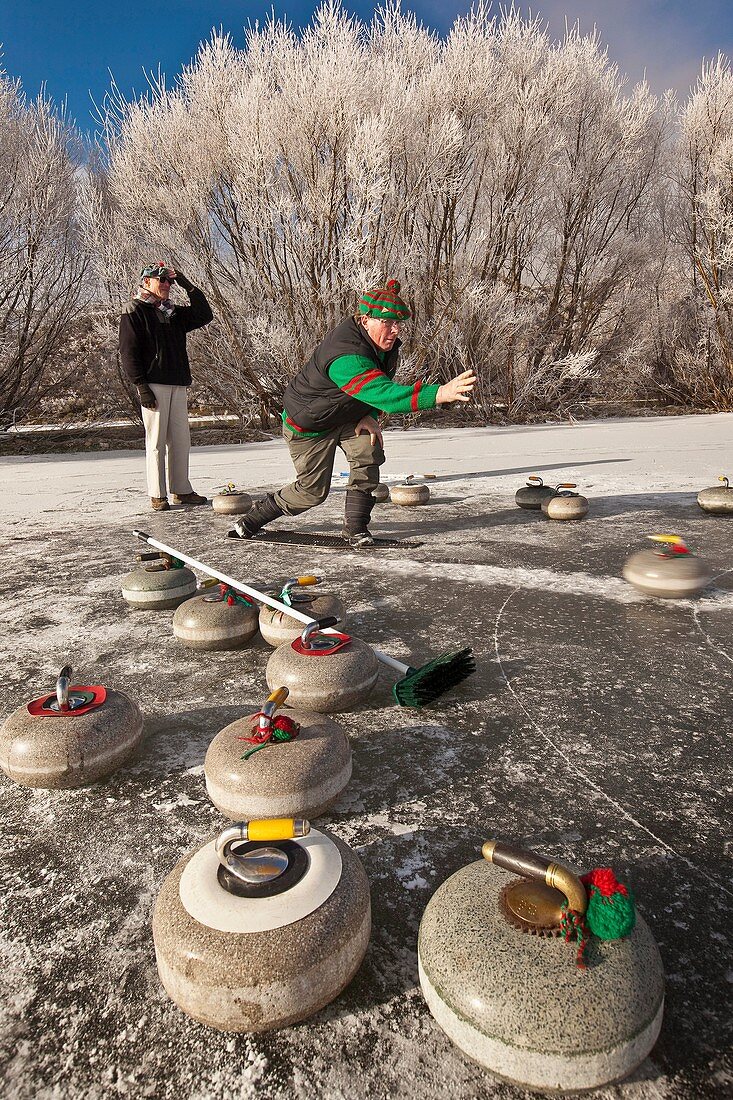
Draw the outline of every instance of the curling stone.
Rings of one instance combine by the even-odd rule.
[[[250,599],[225,584],[219,584],[216,590],[188,599],[178,606],[173,617],[173,631],[175,636],[190,648],[202,650],[229,650],[243,647],[258,631],[258,610]]]
[[[242,490],[237,489],[234,483],[230,482],[217,494],[213,497],[212,502],[213,509],[218,513],[227,515],[242,514],[248,511],[253,503],[250,495]]]
[[[286,687],[272,693],[260,712],[233,722],[218,733],[207,749],[204,767],[207,791],[212,802],[226,816],[236,821],[257,817],[318,817],[329,807],[347,786],[352,770],[351,748],[344,731],[326,716],[298,710],[290,710],[274,715],[289,694]]]
[[[261,1032],[302,1022],[331,1002],[351,982],[366,952],[371,928],[369,885],[361,863],[353,851],[336,836],[310,828],[307,821],[277,820],[240,823],[225,830],[217,839],[188,854],[165,879],[155,904],[152,926],[158,972],[166,992],[180,1009],[200,1022],[223,1031]]]
[[[556,490],[550,486],[545,485],[542,478],[537,475],[532,475],[527,479],[527,484],[519,489],[515,495],[515,502],[521,508],[526,509],[539,510],[544,502],[555,495]]]
[[[376,503],[384,503],[390,499],[390,492],[388,486],[384,483],[380,482],[372,492],[372,497]]]
[[[112,773],[131,756],[142,738],[143,718],[139,708],[127,695],[98,685],[71,686],[72,668],[66,665],[59,674],[55,692],[30,701],[9,716],[0,730],[0,767],[12,780],[25,787],[52,789],[70,789],[90,784]]]
[[[403,484],[394,485],[390,492],[391,501],[397,505],[409,507],[426,504],[430,497],[430,488],[422,481],[418,481],[415,475],[409,475]]]
[[[552,495],[541,502],[541,511],[550,519],[561,521],[581,519],[588,513],[589,503],[585,496],[571,491],[576,488],[575,483],[560,483]]]
[[[344,633],[322,634],[319,630],[336,625],[336,618],[325,618],[306,626],[299,637],[278,647],[270,656],[266,669],[266,680],[271,692],[283,685],[288,688],[292,705],[311,711],[326,713],[345,711],[358,704],[366,698],[377,681],[379,668],[377,658],[369,645]]]
[[[706,512],[718,515],[728,515],[733,514],[733,490],[729,486],[729,478],[721,476],[717,479],[725,484],[704,489],[698,493],[697,500],[700,507]]]
[[[633,586],[644,593],[666,599],[693,597],[703,590],[712,578],[712,571],[706,562],[692,553],[679,535],[662,535],[647,536],[651,541],[660,544],[657,548],[637,552],[628,558],[623,568],[623,576]]]
[[[664,978],[659,952],[648,926],[635,912],[631,898],[609,869],[598,869],[581,880],[569,870],[538,855],[489,840],[483,847],[484,859],[463,868],[443,883],[428,903],[419,930],[418,963],[421,988],[435,1021],[460,1049],[491,1072],[526,1088],[552,1092],[598,1088],[627,1076],[647,1057],[659,1033],[663,1016]]]
[[[140,563],[148,563],[128,574],[122,580],[122,596],[135,609],[150,610],[173,609],[197,592],[197,582],[195,574],[176,559],[167,554],[156,552],[144,552],[135,556]]]
[[[315,619],[333,617],[335,622],[343,626],[346,622],[347,616],[346,610],[341,600],[329,593],[309,593],[302,589],[321,583],[322,577],[316,576],[305,576],[285,581],[277,597],[280,601]],[[304,624],[278,610],[263,604],[259,614],[259,625],[262,636],[271,646],[276,647],[286,642],[291,642],[301,635]]]

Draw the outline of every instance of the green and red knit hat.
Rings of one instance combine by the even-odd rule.
[[[384,287],[379,287],[366,291],[359,300],[358,305],[359,314],[387,321],[400,321],[408,319],[411,315],[409,308],[400,296],[400,283],[394,279],[389,279]]]

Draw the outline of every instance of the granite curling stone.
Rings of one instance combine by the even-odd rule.
[[[266,669],[266,680],[271,692],[282,686],[288,687],[291,702],[294,706],[321,713],[345,711],[357,705],[367,697],[376,683],[379,671],[378,661],[371,647],[362,641],[343,633],[323,634],[318,631],[335,625],[335,618],[328,618],[309,624],[297,639],[279,646],[270,656]]]
[[[258,632],[258,609],[250,599],[222,583],[204,595],[194,596],[178,606],[173,617],[173,631],[175,636],[190,648],[202,650],[229,650],[243,647]]]
[[[427,484],[416,479],[414,475],[410,475],[403,484],[394,485],[390,492],[390,498],[393,504],[408,507],[417,506],[426,504],[430,498],[430,490]]]
[[[213,509],[219,514],[230,515],[246,513],[252,506],[252,497],[244,491],[236,488],[235,484],[231,482],[212,498]]]
[[[204,767],[207,793],[214,804],[224,815],[236,821],[251,818],[297,817],[315,818],[323,813],[338,797],[348,784],[352,770],[351,748],[343,729],[324,715],[298,710],[288,710],[275,715],[288,696],[288,689],[282,688],[272,693],[260,712],[233,722],[218,733],[207,749]]]
[[[446,880],[429,901],[419,929],[418,964],[421,987],[431,1013],[448,1037],[465,1053],[497,1076],[533,1090],[570,1091],[597,1088],[628,1076],[647,1056],[659,1035],[663,1016],[664,978],[659,951],[646,923],[636,914],[626,888],[617,883],[610,869],[598,869],[580,881],[572,872],[537,855],[491,841],[484,845],[484,860],[470,864]],[[565,939],[566,934],[578,944],[577,952]],[[522,876],[515,879],[500,866]]]
[[[541,502],[541,510],[550,520],[563,521],[582,519],[588,512],[589,503],[586,497],[572,491],[576,487],[574,483],[561,483],[556,488],[553,494]]]
[[[311,575],[288,580],[283,585],[277,596],[279,601],[314,619],[333,617],[338,625],[345,626],[347,618],[345,606],[339,598],[329,593],[323,592],[312,593],[303,590],[319,583],[323,577]],[[263,604],[259,614],[259,628],[264,640],[274,647],[294,640],[302,634],[303,623],[279,610]]]
[[[155,904],[152,928],[158,972],[168,996],[189,1016],[215,1029],[234,1032],[261,1032],[302,1022],[331,1002],[351,982],[365,955],[371,928],[369,885],[361,863],[351,849],[335,836],[310,828],[308,821],[276,820],[241,823],[227,829],[215,840],[187,855],[165,879]]]
[[[136,555],[137,561],[150,563],[129,573],[123,578],[121,587],[124,599],[134,608],[144,610],[156,610],[173,609],[197,592],[197,580],[195,574],[181,562],[167,554],[155,552],[147,552]]]
[[[642,593],[666,599],[688,598],[699,594],[712,579],[712,570],[706,562],[692,553],[681,537],[671,534],[646,536],[659,545],[655,549],[640,551],[630,556],[623,567],[623,577]]]
[[[717,479],[724,484],[711,487],[700,491],[697,496],[697,501],[702,510],[708,513],[718,515],[733,515],[733,489],[729,488],[729,478],[722,476]]]
[[[530,510],[539,510],[544,502],[554,496],[556,491],[553,487],[545,485],[542,478],[537,475],[531,475],[528,479],[526,485],[517,490],[515,497],[515,502],[520,508]]]
[[[384,503],[390,499],[390,494],[389,487],[384,483],[380,482],[372,491],[372,497],[376,503]]]
[[[12,780],[25,787],[52,789],[70,789],[90,784],[111,774],[132,756],[142,738],[143,718],[138,706],[125,694],[97,685],[71,686],[72,669],[66,665],[59,674],[55,693],[32,700],[9,716],[0,730],[0,767]]]

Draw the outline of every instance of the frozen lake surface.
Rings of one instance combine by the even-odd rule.
[[[733,712],[733,520],[703,515],[694,500],[698,490],[733,472],[733,415],[719,415],[490,429],[389,431],[385,478],[412,471],[436,473],[431,502],[420,510],[377,505],[371,529],[378,535],[421,538],[418,549],[354,553],[226,540],[229,521],[206,508],[149,513],[140,451],[0,459],[5,658],[0,703],[2,716],[53,687],[60,666],[70,661],[80,682],[96,682],[131,693],[145,713],[145,741],[133,763],[97,785],[70,792],[29,791],[0,776],[3,846],[0,940],[3,960],[0,1031],[5,1097],[50,1100],[123,1096],[353,1100],[512,1100],[529,1094],[491,1077],[452,1046],[428,1014],[417,981],[416,937],[422,912],[439,883],[474,859],[489,836],[528,847],[581,871],[608,864],[629,884],[662,952],[668,988],[664,1025],[654,1052],[630,1080],[596,1094],[609,1100],[692,1099],[730,1095],[731,933],[730,747]],[[370,947],[356,979],[333,1004],[303,1025],[261,1036],[222,1035],[188,1019],[168,1000],[158,981],[150,929],[151,910],[161,882],[183,853],[213,836],[226,823],[205,796],[202,761],[209,741],[228,722],[259,709],[267,694],[263,671],[270,649],[259,639],[240,652],[195,654],[172,636],[170,612],[133,612],[120,596],[120,578],[134,566],[135,527],[235,577],[284,577],[319,571],[352,611],[352,633],[416,665],[446,649],[474,646],[477,674],[427,710],[398,709],[386,670],[365,706],[338,719],[351,735],[355,774],[323,823],[357,851],[371,880],[373,929]],[[656,531],[680,533],[711,564],[715,580],[697,601],[645,599],[620,578],[624,559]],[[292,472],[283,442],[193,450],[192,484],[206,494],[230,480],[253,492],[278,487]],[[559,525],[514,507],[513,492],[534,472],[549,482],[575,481],[592,504],[586,521]],[[286,525],[331,532],[339,530],[344,490],[337,482],[327,504]]]

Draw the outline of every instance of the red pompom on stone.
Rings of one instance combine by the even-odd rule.
[[[622,884],[618,882],[612,869],[608,868],[596,868],[587,874],[581,877],[581,881],[587,886],[595,886],[603,896],[609,897],[616,893],[627,894],[627,888]]]

